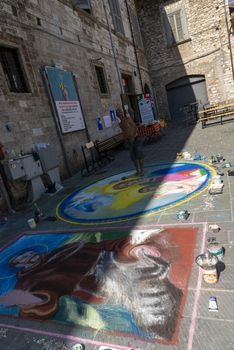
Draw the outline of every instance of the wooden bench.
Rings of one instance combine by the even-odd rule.
[[[117,147],[118,146],[123,144],[124,142],[123,133],[120,133],[104,140],[96,140],[95,143],[95,147],[99,155],[100,159],[101,160],[106,159],[110,161],[114,159],[112,155],[111,157],[110,151]]]
[[[217,123],[217,119],[219,119],[220,123],[223,124],[223,118],[229,117],[229,118],[234,120],[234,104],[222,104],[224,105],[219,105],[211,108],[205,109],[199,112],[198,113],[199,118],[198,119],[202,124],[202,128],[204,128],[207,126],[207,122],[211,121],[215,121],[216,122],[212,124],[216,124]]]

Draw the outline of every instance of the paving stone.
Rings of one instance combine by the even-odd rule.
[[[185,226],[192,223],[192,227],[198,227],[198,232],[194,257],[200,254],[203,237],[203,226],[196,223],[217,223],[222,229],[215,235],[208,229],[206,233],[206,245],[208,237],[216,236],[218,242],[222,243],[226,250],[224,261],[226,268],[221,274],[219,282],[215,285],[209,285],[202,281],[202,287],[198,305],[198,314],[192,348],[194,350],[205,350],[234,349],[233,331],[234,317],[233,307],[234,287],[233,271],[234,261],[234,224],[233,220],[234,196],[234,177],[226,177],[226,170],[223,178],[225,185],[223,194],[212,198],[206,192],[183,204],[152,215],[125,222],[115,223],[113,226],[121,230],[135,228],[136,226],[153,227],[157,225],[173,224]],[[60,324],[7,319],[9,323],[20,326],[58,333],[93,339],[144,350],[166,349],[171,350],[183,350],[188,349],[189,334],[198,278],[199,269],[194,260],[189,283],[189,288],[180,328],[178,345],[172,346],[167,346],[158,343],[153,344],[136,339],[112,336],[78,327],[65,327]],[[168,135],[160,140],[145,146],[143,151],[147,154],[146,163],[151,164],[156,164],[161,161],[167,162],[175,160],[176,153],[185,150],[195,152],[199,143],[199,152],[203,153],[208,157],[212,154],[220,153],[220,142],[223,137],[220,133],[220,128],[207,128],[202,131],[199,124],[196,128],[188,128],[185,135],[185,129],[168,128]],[[117,172],[123,172],[132,168],[127,150],[116,153],[115,160],[107,165],[103,174],[96,174],[89,177],[82,177],[78,174],[64,182],[64,190],[53,197],[43,197],[38,202],[43,211],[50,215],[55,215],[55,207],[65,196],[76,190]],[[12,216],[17,221],[0,227],[0,246],[15,238],[21,231],[28,230],[26,219],[33,216],[33,208],[30,206]],[[19,350],[38,349],[37,339],[44,339],[49,342],[52,338],[45,336],[35,336],[16,332],[9,332],[8,338],[0,340],[0,348]],[[69,230],[83,229],[87,231],[87,226],[74,225],[58,220],[54,222],[42,222],[37,226],[38,230],[58,229]],[[229,126],[223,125],[222,132],[231,139],[222,145],[222,151],[229,160],[233,151],[232,143],[233,131],[229,133]],[[210,295],[215,295],[218,299],[219,311],[215,314],[208,311],[208,301]],[[184,223],[177,222],[176,213],[183,209],[187,209],[191,214],[189,219]],[[86,350],[98,350],[98,347],[87,344]],[[99,225],[90,225],[88,229],[98,229]],[[7,321],[4,317],[0,317],[1,324]],[[110,227],[110,224],[103,224],[102,227]],[[201,134],[204,141],[201,143]],[[189,142],[185,141],[189,136]]]
[[[230,210],[222,210],[218,211],[213,211],[207,212],[207,211],[195,213],[194,222],[209,222],[211,223],[231,221],[232,219],[232,215]]]

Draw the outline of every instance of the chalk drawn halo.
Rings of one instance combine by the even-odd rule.
[[[177,162],[173,163],[163,163],[155,165],[150,165],[145,167],[145,174],[144,178],[136,177],[129,178],[133,171],[122,172],[100,180],[94,183],[88,185],[74,192],[64,199],[57,207],[57,216],[61,219],[70,223],[77,224],[113,223],[114,222],[124,221],[155,213],[181,204],[197,196],[206,189],[211,178],[216,173],[213,169],[207,165],[199,162]]]

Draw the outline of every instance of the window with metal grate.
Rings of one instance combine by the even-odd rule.
[[[99,86],[100,93],[103,94],[108,94],[109,92],[105,74],[104,67],[100,66],[95,66],[95,69],[98,82]]]
[[[0,62],[2,66],[3,72],[5,76],[7,83],[10,92],[21,93],[26,93],[30,92],[25,78],[25,74],[20,61],[19,53],[18,49],[5,47],[0,46]]]

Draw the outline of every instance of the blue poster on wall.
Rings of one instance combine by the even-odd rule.
[[[79,130],[85,129],[85,125],[80,103],[74,82],[73,76],[72,72],[66,71],[62,69],[54,67],[46,67],[45,70],[48,81],[51,94],[54,101],[62,132],[67,133]]]

